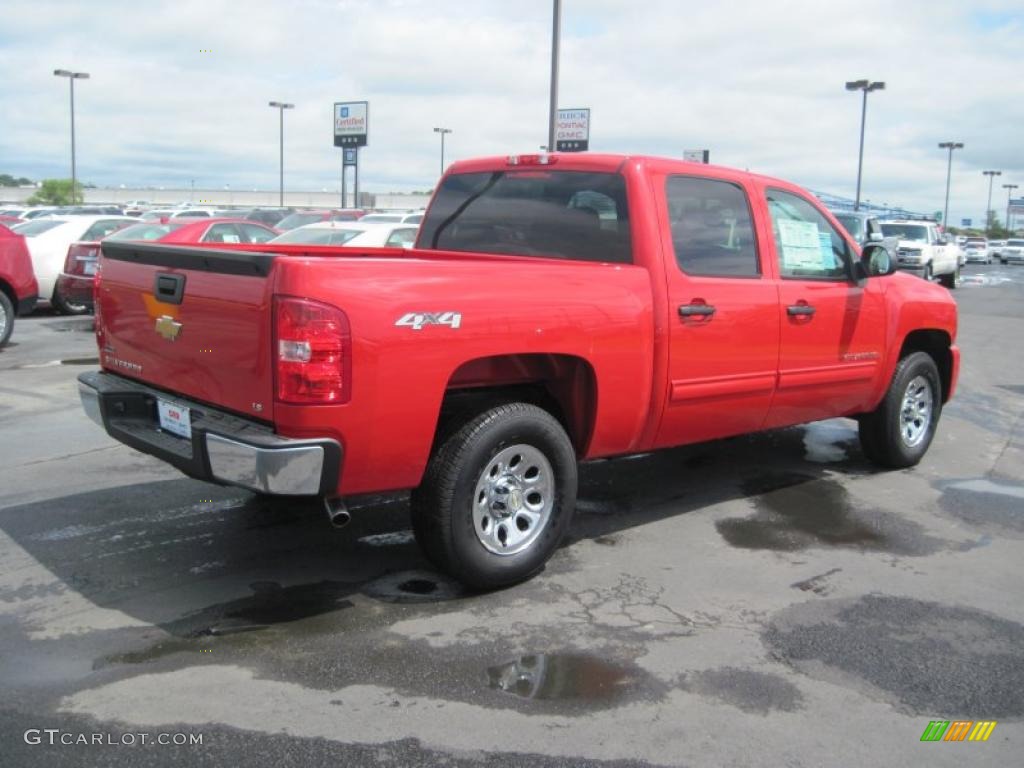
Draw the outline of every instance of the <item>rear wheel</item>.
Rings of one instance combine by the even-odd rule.
[[[933,438],[942,409],[941,386],[938,370],[931,356],[923,352],[912,352],[899,362],[886,395],[876,410],[859,418],[859,434],[863,453],[873,462],[887,468],[903,468],[916,465],[925,454]]]
[[[961,283],[961,270],[959,264],[953,273],[947,274],[940,276],[940,283],[945,287],[951,290],[956,289]]]
[[[413,528],[419,543],[432,563],[474,589],[495,589],[523,581],[541,570],[567,532],[575,505],[577,485],[577,469],[574,448],[560,423],[545,410],[526,403],[509,403],[480,413],[444,440],[431,459],[422,485],[412,493]]]
[[[0,290],[0,347],[3,347],[8,341],[13,330],[15,315],[14,307],[8,296]]]

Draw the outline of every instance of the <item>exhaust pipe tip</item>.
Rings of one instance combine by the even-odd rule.
[[[351,515],[347,509],[345,502],[341,499],[324,499],[325,510],[330,523],[334,527],[338,529],[343,528],[351,522]]]

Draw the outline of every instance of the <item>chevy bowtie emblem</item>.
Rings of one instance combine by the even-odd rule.
[[[156,320],[155,325],[155,331],[164,338],[170,341],[175,341],[181,332],[182,324],[176,321],[170,315],[163,315]]]

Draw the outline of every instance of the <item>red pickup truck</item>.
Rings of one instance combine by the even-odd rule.
[[[0,223],[0,348],[6,345],[12,333],[16,316],[29,314],[36,306],[38,289],[30,254],[26,245],[24,236],[15,233]]]
[[[857,417],[864,454],[885,467],[911,467],[923,457],[958,378],[957,309],[945,288],[898,273],[883,246],[859,247],[814,197],[793,184],[735,170],[668,159],[580,153],[512,156],[457,162],[443,176],[412,250],[276,245],[197,248],[106,242],[97,287],[96,325],[102,370],[78,377],[84,409],[115,439],[167,461],[190,476],[268,494],[321,496],[334,519],[347,520],[344,496],[410,488],[413,528],[425,552],[439,567],[475,588],[495,588],[525,579],[543,567],[569,526],[577,491],[577,461],[663,448],[838,416]]]

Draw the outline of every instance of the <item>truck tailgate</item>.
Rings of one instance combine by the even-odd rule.
[[[96,297],[96,321],[102,368],[199,401],[254,418],[270,421],[273,415],[272,326],[272,282],[273,254],[122,242],[103,243],[103,256]]]

